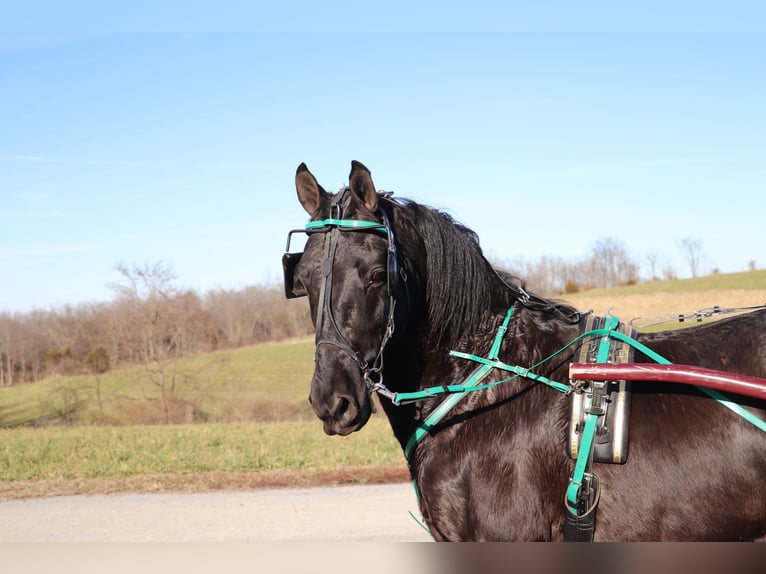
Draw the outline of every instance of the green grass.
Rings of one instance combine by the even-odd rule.
[[[264,345],[203,355],[179,361],[176,366],[176,401],[181,407],[191,405],[210,423],[159,425],[137,423],[159,417],[156,393],[144,369],[139,367],[109,372],[101,377],[102,414],[96,399],[94,377],[53,378],[32,384],[0,389],[0,420],[6,428],[0,428],[0,496],[33,496],[80,492],[79,480],[106,480],[111,486],[86,487],[111,491],[125,488],[152,489],[159,483],[178,488],[172,477],[220,473],[257,475],[265,473],[343,473],[343,469],[366,469],[370,480],[392,467],[405,469],[402,453],[383,414],[376,415],[363,430],[345,438],[328,437],[306,401],[313,368],[313,340]],[[66,427],[55,411],[65,396],[75,393],[84,403]],[[231,488],[239,488],[236,476]],[[241,483],[247,488],[252,478]]]
[[[319,421],[298,421],[278,423],[240,423],[209,425],[177,425],[126,427],[89,427],[0,430],[0,481],[106,478],[120,478],[143,475],[182,474],[216,471],[244,471],[257,472],[287,469],[307,469],[331,470],[344,467],[403,463],[401,450],[382,416],[377,416],[361,431],[341,439],[324,435]]]

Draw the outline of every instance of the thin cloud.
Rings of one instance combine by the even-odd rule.
[[[32,162],[49,161],[48,159],[42,156],[30,155],[5,155],[0,157],[0,161],[13,162]]]
[[[81,158],[59,158],[31,155],[5,155],[0,157],[0,161],[7,162],[37,162],[97,166],[138,167],[168,169],[184,169],[243,170],[270,171],[269,166],[260,163],[248,162],[200,162],[194,161],[182,162],[162,161],[134,160],[95,159]]]
[[[698,165],[725,164],[741,162],[763,161],[763,152],[756,152],[745,151],[740,153],[700,155],[691,155],[664,157],[650,157],[609,161],[609,162],[586,164],[578,166],[544,170],[539,175],[551,177],[587,177],[601,174],[659,168],[677,167],[681,168]]]
[[[0,247],[0,259],[59,256],[66,254],[94,252],[98,250],[100,246],[84,243],[66,243],[62,244],[46,244],[32,245],[13,247]]]
[[[61,213],[57,212],[35,211],[0,211],[0,218],[8,219],[43,218],[53,218],[60,217]]]

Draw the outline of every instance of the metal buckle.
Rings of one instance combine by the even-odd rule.
[[[602,415],[605,414],[605,406],[608,399],[608,394],[607,390],[608,384],[606,381],[590,381],[591,385],[591,403],[586,412],[590,414]]]

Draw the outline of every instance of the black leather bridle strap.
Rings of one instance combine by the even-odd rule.
[[[333,227],[326,231],[324,250],[321,272],[322,276],[319,295],[315,333],[316,349],[323,345],[335,346],[348,354],[357,364],[363,374],[365,382],[370,390],[382,385],[383,353],[395,330],[396,289],[391,284],[398,284],[399,278],[388,278],[387,318],[380,346],[371,365],[360,352],[353,350],[343,335],[335,319],[332,306],[333,268],[340,234],[358,230]],[[389,259],[397,257],[393,235],[387,215],[381,208],[380,213],[387,231]],[[336,204],[332,207],[337,211],[340,219],[340,207]],[[406,272],[398,271],[402,276],[402,280],[406,282]],[[326,325],[328,321],[330,326],[329,331]],[[392,272],[390,263],[388,273]]]
[[[337,247],[337,229],[332,229],[326,233],[324,245],[324,253],[321,270],[322,274],[319,297],[319,308],[317,314],[315,329],[315,341],[317,345],[319,344],[324,320],[324,309],[332,307],[327,303],[326,298],[331,295],[332,285],[332,269],[335,251]]]
[[[317,350],[321,345],[330,345],[338,347],[350,355],[364,371],[367,367],[367,363],[359,352],[353,351],[340,330],[334,317],[332,306],[333,266],[340,231],[336,228],[328,231],[325,240],[325,251],[322,266],[322,277],[319,300],[322,307],[318,308],[315,335],[315,341]],[[330,337],[324,337],[322,332],[326,315],[331,328]]]

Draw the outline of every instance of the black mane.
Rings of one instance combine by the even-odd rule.
[[[484,256],[477,233],[456,221],[447,213],[408,200],[400,201],[384,200],[385,208],[394,223],[400,253],[405,257],[405,268],[425,270],[420,279],[425,295],[429,339],[438,345],[456,347],[461,340],[492,323],[491,318],[503,313],[522,294],[529,297],[524,306],[538,311],[549,312],[571,324],[579,321],[580,311],[563,301],[550,301],[527,291],[525,281],[503,269],[494,267]],[[495,309],[489,302],[495,301]],[[496,307],[500,301],[502,308]],[[413,247],[422,247],[422,251]]]
[[[385,208],[392,215],[399,251],[407,270],[424,270],[423,276],[415,278],[421,285],[426,299],[428,338],[437,344],[455,347],[462,338],[487,324],[490,318],[498,310],[491,308],[489,302],[499,297],[507,307],[515,298],[493,270],[492,266],[484,256],[476,233],[456,221],[446,213],[411,201],[401,202],[386,201]],[[511,276],[504,274],[504,279]]]

